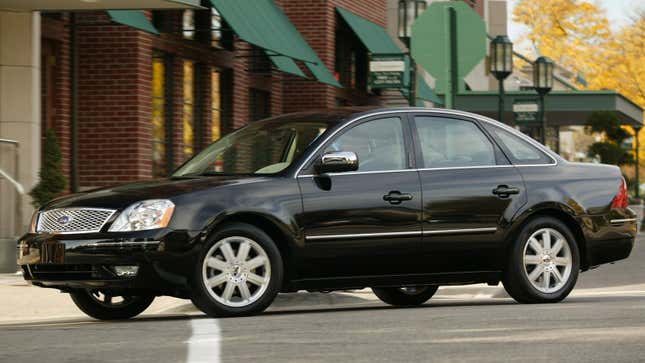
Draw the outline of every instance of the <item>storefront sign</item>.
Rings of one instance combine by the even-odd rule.
[[[369,66],[370,73],[369,80],[369,86],[374,89],[395,88],[400,88],[404,87],[404,76],[405,68],[404,55],[372,55]]]
[[[513,105],[513,111],[516,124],[522,124],[533,123],[537,121],[537,114],[539,110],[539,106],[537,100],[533,99],[525,99],[521,100],[516,100]]]

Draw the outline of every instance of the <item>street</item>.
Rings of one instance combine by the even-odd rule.
[[[442,288],[428,304],[417,308],[394,308],[386,306],[366,291],[347,293],[282,295],[270,310],[259,316],[224,319],[208,319],[186,304],[157,314],[149,314],[127,322],[99,322],[83,317],[35,321],[14,321],[0,325],[0,362],[68,361],[73,362],[207,362],[252,361],[272,362],[421,361],[580,361],[617,362],[642,361],[645,351],[645,238],[640,237],[630,259],[582,274],[572,295],[560,304],[521,305],[508,298],[500,287],[475,286]]]

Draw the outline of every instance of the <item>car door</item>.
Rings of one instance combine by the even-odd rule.
[[[507,223],[526,200],[526,190],[521,175],[476,120],[439,114],[415,114],[412,123],[423,196],[423,234],[422,253],[430,262],[428,267],[432,272],[491,271],[499,268],[499,251],[506,234]]]
[[[410,272],[416,270],[414,259],[417,255],[421,239],[421,192],[419,179],[411,152],[411,138],[407,121],[399,115],[388,115],[355,122],[341,131],[320,148],[313,161],[320,160],[322,154],[332,151],[350,151],[357,154],[359,163],[357,171],[316,175],[312,164],[299,173],[298,180],[302,192],[303,208],[300,224],[304,227],[305,245],[299,268],[301,274],[309,278],[361,275],[383,275]]]

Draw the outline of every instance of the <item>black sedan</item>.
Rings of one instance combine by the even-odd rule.
[[[637,230],[635,214],[627,207],[627,189],[618,167],[568,162],[517,130],[482,116],[450,110],[405,108],[372,110],[344,109],[286,115],[256,122],[224,137],[182,165],[167,179],[141,182],[67,196],[47,204],[34,215],[30,231],[19,240],[20,262],[25,278],[34,285],[67,291],[81,310],[97,319],[123,319],[135,316],[147,308],[156,296],[165,295],[191,299],[206,314],[217,317],[256,314],[268,307],[279,292],[322,291],[371,287],[377,296],[388,304],[410,306],[424,303],[443,285],[502,282],[509,294],[521,303],[559,302],[572,291],[580,271],[630,256]]]

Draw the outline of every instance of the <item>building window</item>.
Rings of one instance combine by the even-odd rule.
[[[184,10],[182,16],[182,33],[184,39],[194,40],[196,32],[195,25],[195,10]]]
[[[162,54],[154,54],[152,61],[152,125],[152,171],[153,177],[163,177],[167,175],[167,154],[166,150],[168,139],[166,136],[166,114],[165,110],[166,104],[166,86],[165,81],[166,67],[165,60]]]
[[[251,121],[254,121],[269,117],[270,115],[270,92],[265,91],[257,89],[250,89],[250,105]]]
[[[183,147],[184,159],[191,157],[194,153],[196,136],[195,135],[195,64],[191,61],[185,60],[183,63],[183,115]]]
[[[263,49],[256,46],[252,46],[251,50],[250,59],[250,72],[261,75],[271,75],[271,63],[269,58]]]
[[[221,88],[221,75],[219,70],[213,70],[211,73],[211,118],[212,122],[211,123],[212,141],[217,141],[221,136],[222,111]]]
[[[367,50],[358,38],[344,22],[340,22],[336,34],[335,74],[337,79],[340,83],[348,88],[364,91],[367,91],[368,59]]]

